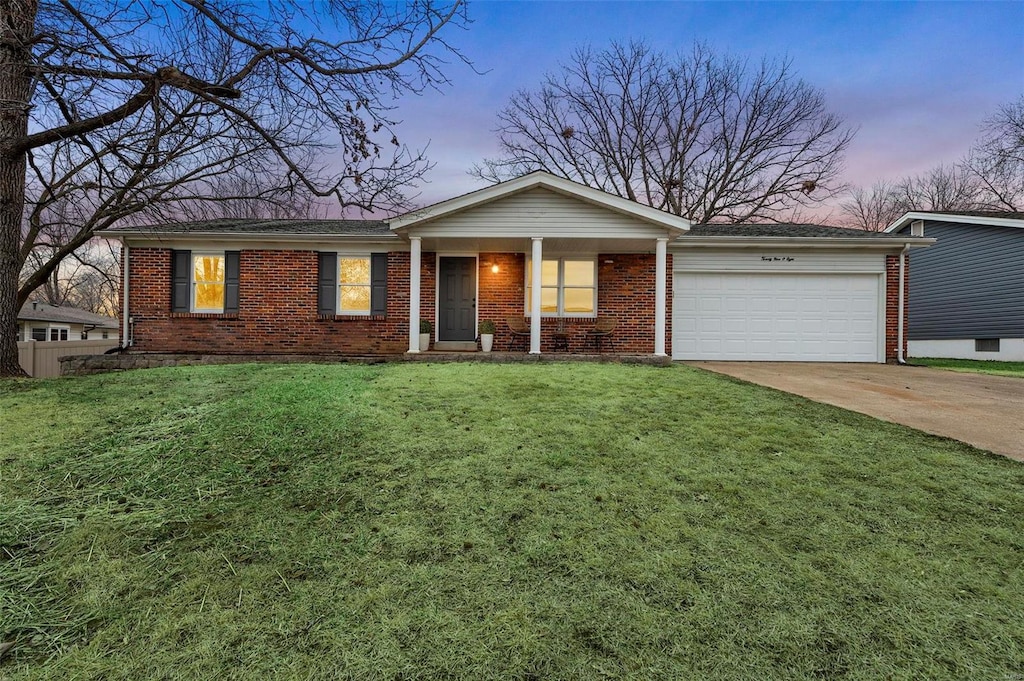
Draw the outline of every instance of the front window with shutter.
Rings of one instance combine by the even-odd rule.
[[[224,312],[225,276],[225,259],[223,253],[215,254],[194,253],[193,258],[193,279],[192,283],[193,291],[193,312]]]
[[[353,253],[319,252],[318,259],[317,309],[319,316],[326,317],[338,315],[351,316],[387,316],[387,253]]]
[[[240,251],[212,252],[195,252],[188,250],[173,250],[171,260],[171,311],[177,313],[237,314],[239,309]]]
[[[371,308],[371,257],[339,256],[339,314],[360,314],[369,315]]]

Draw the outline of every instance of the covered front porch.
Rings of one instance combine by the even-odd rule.
[[[640,242],[609,243],[592,240],[552,240],[546,245],[544,237],[530,238],[517,252],[510,243],[486,244],[501,248],[474,251],[459,243],[446,243],[410,236],[409,353],[420,353],[421,321],[428,321],[431,332],[430,350],[476,350],[481,321],[495,324],[494,350],[500,352],[595,354],[614,353],[667,355],[667,301],[671,286],[666,237]]]
[[[684,219],[540,171],[441,203],[391,221],[391,228],[409,244],[409,354],[420,354],[420,322],[430,321],[433,343],[473,343],[482,320],[495,323],[495,350],[517,349],[531,355],[554,352],[583,353],[609,350],[619,353],[667,356],[670,335],[666,303],[671,292],[669,242],[690,228]],[[594,328],[611,323],[615,329],[597,344]],[[523,326],[519,336],[512,329]]]

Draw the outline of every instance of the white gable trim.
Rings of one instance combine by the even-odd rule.
[[[678,234],[689,230],[691,223],[684,218],[552,175],[544,171],[536,171],[526,175],[416,210],[389,220],[390,229],[406,231],[428,222],[498,200],[505,197],[539,187],[662,227]]]
[[[975,216],[952,213],[908,212],[887,228],[885,232],[896,232],[906,227],[912,222],[917,220],[959,223],[1020,228],[1024,229],[1024,219],[1004,218],[989,216]]]

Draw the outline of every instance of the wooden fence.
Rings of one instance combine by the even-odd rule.
[[[32,377],[41,378],[55,377],[60,375],[59,357],[73,355],[91,355],[102,354],[108,350],[119,346],[119,341],[115,340],[59,341],[30,341],[18,342],[19,361],[22,369]]]

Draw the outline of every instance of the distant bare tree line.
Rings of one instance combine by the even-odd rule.
[[[1003,106],[983,123],[980,137],[964,159],[949,165],[940,165],[922,174],[895,180],[880,180],[868,188],[855,188],[841,204],[842,219],[847,225],[871,231],[882,231],[907,211],[1024,211],[1024,94],[1015,101]]]

